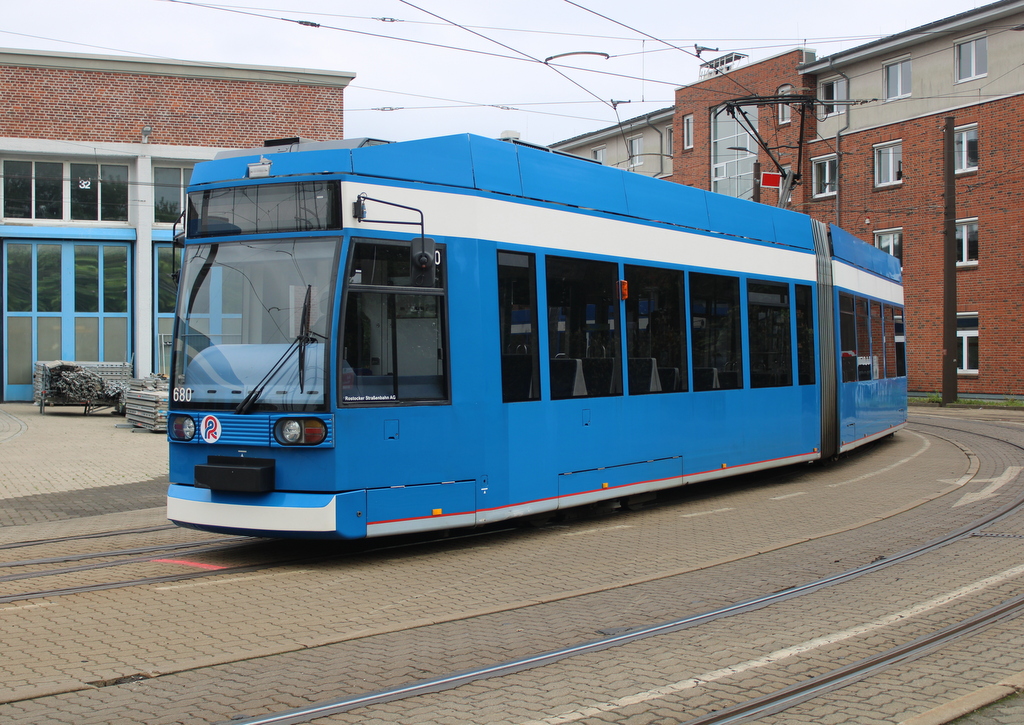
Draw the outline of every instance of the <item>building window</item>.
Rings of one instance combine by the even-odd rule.
[[[958,265],[973,266],[978,263],[978,223],[977,218],[970,219],[956,220],[956,234],[958,254],[957,261]]]
[[[664,154],[668,156],[671,160],[674,154],[674,130],[672,125],[665,126],[664,135],[664,141],[665,147]]]
[[[694,142],[694,117],[691,113],[683,117],[682,125],[683,133],[683,148],[688,149],[693,148]]]
[[[874,147],[875,186],[882,186],[902,183],[902,142],[897,142]]]
[[[786,103],[780,103],[778,106],[778,124],[789,124],[791,120],[791,106]],[[780,87],[777,92],[779,96],[789,95],[792,94],[793,87],[787,84]]]
[[[957,336],[958,340],[957,359],[957,371],[961,374],[977,374],[979,370],[979,348],[978,339],[979,317],[977,313],[957,313]]]
[[[956,60],[956,81],[960,82],[982,77],[987,74],[987,38],[983,36],[971,40],[956,44],[955,50]]]
[[[591,155],[592,159],[602,164],[606,163],[605,162],[606,154],[606,147],[602,146],[601,147],[595,148],[591,150]]]
[[[716,110],[712,120],[712,191],[743,199],[753,198],[754,166],[757,156],[750,148],[757,148],[746,128],[747,121],[755,129],[758,124],[758,106],[742,106],[732,115],[723,107]],[[739,118],[744,118],[744,124],[740,124]]]
[[[643,164],[643,136],[634,136],[626,139],[627,147],[628,167],[633,168]]]
[[[174,223],[179,217],[185,202],[185,191],[189,183],[192,169],[182,168],[154,167],[154,221],[160,223]]]
[[[128,221],[128,166],[112,164],[12,161],[3,161],[4,217],[13,218],[100,221]]]
[[[843,101],[848,100],[848,92],[846,79],[840,78],[835,78],[821,83],[819,87],[819,101],[821,105],[821,118],[825,118],[833,115],[837,115],[845,113],[845,105],[833,101]]]
[[[978,167],[978,133],[976,125],[955,129],[954,136],[954,143],[955,169],[957,173],[961,172],[976,171]]]
[[[906,59],[901,61],[884,66],[885,88],[885,100],[891,100],[911,96],[911,59]]]
[[[874,243],[877,248],[888,253],[897,258],[902,262],[902,229],[891,229],[889,230],[879,231],[874,233]]]
[[[832,155],[812,160],[812,173],[813,193],[815,197],[835,195],[837,191],[837,181],[838,159],[837,155]]]
[[[40,219],[62,219],[64,194],[63,171],[63,163],[20,161],[3,161],[3,216],[9,218]]]

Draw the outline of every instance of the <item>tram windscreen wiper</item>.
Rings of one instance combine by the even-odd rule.
[[[246,414],[259,399],[270,382],[280,371],[291,356],[293,352],[298,351],[299,380],[300,393],[304,392],[305,372],[305,355],[308,345],[316,342],[316,336],[324,337],[310,330],[311,298],[312,285],[307,285],[305,296],[300,316],[300,326],[299,333],[289,346],[282,354],[267,373],[238,405],[235,410],[236,414]]]

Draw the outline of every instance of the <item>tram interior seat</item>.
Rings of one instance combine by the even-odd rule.
[[[658,367],[658,375],[662,387],[662,391],[674,392],[682,390],[682,376],[679,368],[673,367]]]
[[[629,394],[632,395],[659,392],[663,390],[660,374],[661,368],[658,367],[656,358],[629,358],[628,363],[628,376]]]
[[[502,373],[502,391],[504,400],[529,400],[535,398],[535,388],[536,382],[533,376],[533,356],[526,354],[504,354],[501,359]]]
[[[617,359],[608,357],[594,358],[589,357],[582,360],[582,368],[587,392],[593,396],[615,395],[621,392],[620,368]]]
[[[577,358],[557,357],[550,360],[551,394],[552,399],[560,399],[587,396],[588,390],[583,370],[583,361]]]
[[[713,367],[695,367],[693,371],[694,378],[693,382],[695,390],[711,390],[720,388],[719,373],[718,369]]]

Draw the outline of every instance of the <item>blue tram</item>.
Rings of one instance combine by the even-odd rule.
[[[189,192],[172,362],[168,518],[179,525],[220,532],[272,537],[355,538],[478,525],[611,499],[629,500],[663,488],[828,457],[894,432],[907,424],[901,274],[896,258],[804,215],[641,176],[522,144],[461,135],[392,144],[288,141],[254,151],[228,152],[195,168]]]

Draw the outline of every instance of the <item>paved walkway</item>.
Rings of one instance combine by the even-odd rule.
[[[3,403],[0,409],[0,527],[61,520],[162,506],[165,500],[167,477],[167,443],[165,435],[132,426],[123,418],[105,410],[84,416],[82,406],[47,407],[45,414],[40,414],[38,407],[27,403]]]
[[[78,527],[102,528],[102,520],[116,515],[120,525],[128,524],[127,518],[139,518],[138,525],[164,523],[163,510],[167,479],[167,443],[164,435],[132,427],[122,418],[103,411],[85,416],[81,407],[49,408],[43,416],[31,403],[0,403],[0,540],[19,540],[30,530],[35,536],[68,534]],[[966,712],[971,714],[956,722],[968,725],[998,725],[1024,722],[1024,700],[1018,695],[994,702],[998,698],[1024,687],[993,684],[958,703],[951,702],[912,721],[914,725],[936,725],[949,722]],[[976,413],[961,413],[969,417],[987,417],[988,412]],[[913,412],[936,412],[918,409]]]

